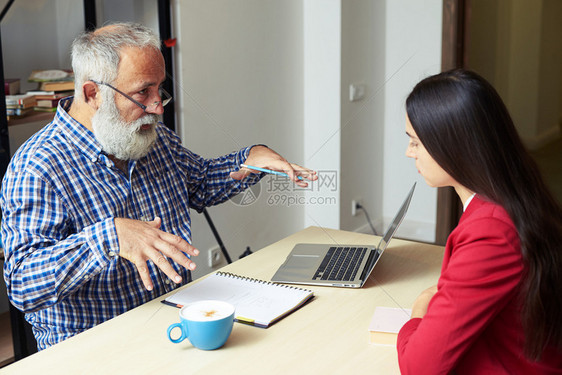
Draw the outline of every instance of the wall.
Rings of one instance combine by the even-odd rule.
[[[540,70],[538,74],[538,79],[540,83],[537,102],[540,109],[537,120],[538,145],[543,145],[561,136],[562,114],[562,37],[562,1],[556,0],[543,0],[540,34],[541,36],[541,49],[539,57],[540,61]]]
[[[305,204],[274,205],[271,198],[280,196],[273,183],[262,181],[259,199],[251,205],[238,206],[230,202],[209,210],[226,246],[234,259],[249,246],[256,250],[309,225],[366,231],[365,216],[352,217],[350,213],[351,200],[359,196],[381,232],[393,216],[413,182],[420,182],[409,213],[398,235],[432,242],[435,230],[436,191],[427,187],[417,175],[412,163],[403,156],[408,139],[404,134],[404,98],[418,80],[439,70],[441,51],[441,1],[340,1],[245,1],[234,4],[225,0],[205,3],[194,1],[174,1],[177,67],[179,128],[186,146],[207,157],[217,156],[251,143],[266,143],[290,160],[318,170],[325,180],[304,193],[288,186],[287,197],[303,197]],[[193,213],[193,243],[203,251],[195,277],[210,272],[205,252],[216,245],[203,216]],[[366,84],[366,98],[356,102],[348,102],[349,83]],[[310,199],[327,198],[322,205]],[[328,181],[333,177],[336,189]]]
[[[341,130],[341,165],[341,225],[341,229],[354,230],[366,232],[370,231],[365,215],[360,210],[356,216],[351,215],[351,200],[361,200],[370,217],[375,221],[374,225],[379,233],[383,232],[382,214],[383,188],[383,178],[385,117],[385,64],[384,53],[386,46],[386,3],[382,1],[360,0],[362,1],[342,2],[342,35]],[[350,84],[365,86],[365,98],[353,102],[349,98]]]
[[[193,0],[174,2],[174,29],[178,41],[175,51],[177,59],[177,104],[179,131],[186,147],[206,157],[215,157],[254,144],[266,144],[293,162],[303,163],[303,9],[301,0],[279,1],[247,0],[242,2],[223,0],[204,2]],[[232,258],[237,259],[247,246],[257,250],[303,228],[303,205],[288,203],[286,198],[295,197],[295,188],[290,184],[285,187],[285,181],[266,177],[259,186],[256,201],[246,205],[227,202],[208,210]],[[217,245],[203,216],[192,211],[193,242],[203,253],[198,261],[197,277],[208,272],[211,268],[207,265],[206,251]]]
[[[405,133],[405,99],[415,84],[429,75],[438,73],[441,69],[442,0],[401,0],[399,1],[387,1],[386,17],[385,80],[385,110],[383,214],[386,221],[392,218],[397,210],[414,181],[418,182],[409,212],[398,232],[399,236],[433,242],[435,237],[437,189],[428,187],[418,174],[414,162],[405,156],[408,139]]]
[[[413,162],[404,156],[408,140],[405,134],[405,119],[404,100],[414,84],[426,76],[440,71],[441,52],[442,0],[425,1],[395,0],[391,1],[376,1],[344,2],[343,64],[344,80],[342,84],[343,131],[342,148],[342,229],[369,231],[363,213],[353,218],[350,213],[352,199],[360,198],[381,234],[392,219],[412,184],[417,181],[417,188],[408,213],[396,236],[431,242],[435,237],[436,205],[436,190],[428,187],[417,174]],[[367,98],[358,102],[348,102],[348,84],[362,82],[367,85]]]
[[[98,27],[109,21],[122,21],[139,22],[153,29],[158,32],[157,2],[153,0],[120,0],[116,1],[112,0],[96,0],[96,16]]]
[[[5,78],[21,78],[22,92],[35,89],[37,84],[27,82],[28,77],[33,69],[70,69],[70,46],[73,40],[84,28],[84,20],[83,5],[81,1],[69,0],[16,0],[1,23],[3,57]],[[117,2],[109,0],[98,0],[96,4],[97,24],[102,25],[108,21],[130,21],[141,22],[158,32],[157,3],[151,0],[121,0]],[[0,6],[2,10],[7,1],[1,1]]]
[[[521,0],[473,0],[469,25],[470,35],[468,46],[468,67],[480,73],[494,85],[509,109],[519,133],[526,145],[531,149],[537,149],[560,136],[560,124],[562,109],[562,29],[562,3],[558,0],[543,0],[532,2]]]
[[[304,146],[304,162],[306,166],[315,169],[318,173],[318,179],[305,191],[304,202],[304,227],[315,226],[340,229],[341,195],[342,184],[341,175],[341,112],[340,91],[342,64],[341,58],[342,20],[342,2],[338,0],[326,0],[324,1],[302,1],[304,13],[304,57],[303,61],[304,81],[304,113],[303,132]]]
[[[20,78],[22,91],[36,89],[37,83],[28,83],[27,79],[33,69],[51,69],[70,68],[69,45],[76,35],[83,30],[84,22],[82,2],[67,0],[18,0],[13,4],[3,20],[1,25],[2,45],[5,78]],[[55,22],[59,19],[65,22]],[[2,8],[6,2],[2,2]]]

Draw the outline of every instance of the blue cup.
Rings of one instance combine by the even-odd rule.
[[[193,346],[203,350],[213,350],[222,347],[226,342],[233,328],[234,316],[235,309],[233,305],[222,301],[209,300],[200,301],[187,305],[180,309],[180,323],[175,323],[169,326],[167,332],[169,340],[174,343],[179,343],[187,338]],[[181,336],[177,339],[172,338],[172,332],[175,328],[179,328],[181,332]]]

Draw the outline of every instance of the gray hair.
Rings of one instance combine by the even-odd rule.
[[[154,31],[138,23],[115,23],[93,31],[84,32],[76,38],[72,44],[71,54],[75,83],[75,96],[80,99],[83,95],[82,86],[87,80],[95,80],[112,84],[117,76],[121,50],[125,47],[150,48],[160,49],[161,41]]]

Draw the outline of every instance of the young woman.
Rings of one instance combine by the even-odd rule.
[[[547,189],[535,164],[523,146],[505,106],[494,88],[477,74],[463,70],[454,70],[426,78],[416,85],[406,102],[406,132],[410,139],[406,155],[414,159],[419,172],[431,187],[453,186],[464,206],[464,212],[457,227],[450,235],[447,241],[441,275],[437,285],[423,292],[412,306],[412,319],[403,326],[398,336],[398,356],[402,374],[556,374],[562,373],[562,209]]]

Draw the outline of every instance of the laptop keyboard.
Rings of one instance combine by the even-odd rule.
[[[354,280],[362,260],[365,254],[368,249],[363,247],[331,247],[318,268],[313,279],[344,281],[349,281]]]

